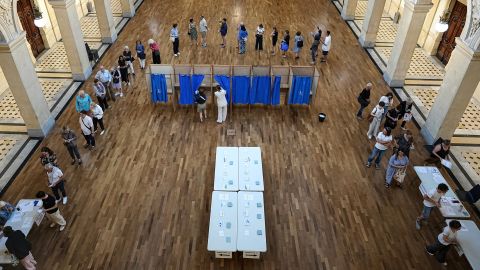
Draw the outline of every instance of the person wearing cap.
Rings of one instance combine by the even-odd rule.
[[[366,165],[367,168],[371,167],[372,161],[376,158],[375,162],[375,166],[378,171],[380,168],[380,163],[383,156],[386,151],[392,144],[393,137],[392,137],[391,133],[391,129],[387,127],[385,127],[382,132],[379,132],[376,138],[376,143],[371,153],[368,158]]]
[[[372,83],[368,82],[366,86],[361,92],[357,98],[358,103],[359,101],[360,107],[356,115],[359,120],[363,119],[363,112],[366,107],[370,104],[370,94],[372,86]]]
[[[92,101],[91,107],[93,124],[94,126],[94,133],[96,133],[98,124],[100,125],[101,130],[100,135],[103,135],[105,131],[105,129],[103,121],[103,111],[101,107],[93,102]]]
[[[436,257],[437,261],[441,263],[445,266],[447,266],[446,257],[448,251],[451,245],[457,245],[457,232],[462,228],[461,223],[457,220],[451,220],[448,224],[448,226],[444,227],[443,231],[439,234],[435,240],[435,243],[426,246],[425,249],[428,254]]]
[[[90,109],[90,104],[92,101],[91,97],[83,90],[79,90],[78,94],[75,101],[76,109],[77,112],[85,111],[89,111]]]
[[[149,39],[147,42],[152,52],[152,58],[153,64],[161,64],[161,59],[160,55],[159,46],[153,39]]]
[[[106,90],[107,94],[107,96],[110,100],[115,101],[115,97],[112,93],[111,87],[112,79],[111,73],[102,65],[100,66],[100,70],[96,73],[95,78],[96,79],[100,81],[104,86]]]
[[[135,76],[135,71],[133,66],[134,56],[133,58],[132,53],[127,45],[124,48],[123,55],[126,63],[128,67],[128,72],[134,76]]]
[[[11,204],[7,202],[3,201],[0,201],[0,226],[4,226],[12,214],[15,209],[15,207]]]
[[[5,243],[5,247],[7,248],[8,252],[14,255],[20,262],[25,269],[30,270],[35,270],[37,262],[35,260],[31,252],[32,248],[31,244],[26,238],[25,234],[20,230],[13,230],[11,226],[6,226],[3,230],[3,234],[7,239]]]
[[[48,180],[48,187],[50,187],[55,197],[57,203],[61,201],[62,198],[62,204],[67,204],[68,199],[66,193],[64,184],[64,177],[63,173],[58,167],[54,166],[51,164],[46,164],[44,167],[47,174]],[[60,195],[61,192],[61,197]]]
[[[58,207],[57,201],[50,195],[42,191],[38,191],[35,197],[42,200],[42,206],[41,210],[45,212],[47,217],[52,223],[50,224],[50,228],[56,227],[57,223],[60,227],[59,230],[61,231],[65,230],[66,222],[63,216],[62,216]]]
[[[78,160],[78,164],[81,165],[82,163],[81,157],[77,146],[77,137],[75,133],[67,126],[63,126],[62,129],[62,137],[65,145],[72,159],[72,160],[71,164],[74,165]]]

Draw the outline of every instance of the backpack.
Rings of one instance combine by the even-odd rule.
[[[298,41],[297,42],[297,46],[298,48],[302,48],[304,44],[303,39],[302,39]]]

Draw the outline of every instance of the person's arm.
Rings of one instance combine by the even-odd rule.
[[[78,95],[76,98],[76,103],[75,101],[76,107],[76,111],[79,112],[80,112],[80,104],[78,99]]]
[[[45,212],[48,211],[52,210],[58,207],[56,201],[54,205],[55,206],[50,207],[52,208],[46,208],[48,209],[43,208],[43,209]]]
[[[436,206],[440,208],[440,206],[441,206],[439,201],[435,201],[432,199],[431,198],[429,195],[430,194],[426,194],[423,196],[424,200],[428,201],[436,205]]]
[[[442,234],[442,237],[445,242],[451,244],[455,244],[457,243],[456,239],[450,239],[449,240],[448,235],[444,234]]]

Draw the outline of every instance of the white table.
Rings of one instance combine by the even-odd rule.
[[[237,251],[243,251],[243,258],[260,258],[260,252],[266,252],[267,249],[266,242],[265,219],[263,193],[261,192],[238,191],[238,222]]]
[[[438,169],[439,168],[428,166],[415,166],[414,169],[421,181],[419,189],[423,196],[431,190],[435,188],[441,183],[445,183],[449,188],[445,195],[440,202],[441,206],[439,209],[441,213],[444,218],[456,218],[463,219],[470,218],[470,215],[456,195],[452,188],[448,184]]]
[[[232,258],[232,252],[237,251],[237,192],[213,191],[211,208],[208,241],[207,250],[214,251],[217,258]]]
[[[473,221],[469,220],[458,220],[462,224],[462,228],[457,234],[458,247],[456,246],[460,256],[464,254],[467,259],[474,270],[480,270],[480,231],[477,226]],[[447,224],[452,220],[446,219]]]
[[[264,191],[263,171],[262,164],[261,151],[260,147],[239,147],[239,186],[239,190],[252,191]]]
[[[238,147],[217,147],[216,154],[215,174],[214,183],[214,190],[233,191],[239,191],[238,184]]]
[[[11,226],[13,230],[20,230],[27,236],[37,219],[40,223],[43,216],[44,215],[37,212],[42,207],[42,200],[38,199],[21,199],[16,206],[16,208],[9,219],[4,226]],[[5,245],[7,238],[2,236],[0,240],[0,264],[11,264],[12,262],[11,255],[6,253],[7,249]]]

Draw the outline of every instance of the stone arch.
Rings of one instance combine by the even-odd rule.
[[[0,0],[0,42],[4,43],[8,43],[10,41],[14,39],[24,31],[19,20],[17,13],[17,0]]]
[[[467,0],[467,15],[464,29],[461,35],[461,39],[471,48],[476,51],[480,50],[480,0]]]

